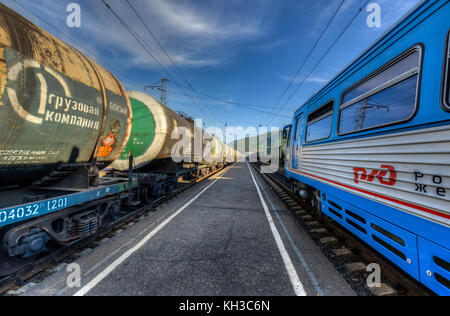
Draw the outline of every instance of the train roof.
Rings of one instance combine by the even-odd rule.
[[[313,105],[322,97],[335,88],[334,87],[356,71],[355,68],[366,62],[371,57],[376,53],[387,48],[395,39],[397,35],[419,17],[437,4],[442,4],[443,5],[449,0],[437,0],[433,1],[423,0],[417,4],[397,22],[386,31],[371,45],[352,61],[339,73],[334,77],[317,92],[310,97],[295,113],[297,117],[308,106]]]

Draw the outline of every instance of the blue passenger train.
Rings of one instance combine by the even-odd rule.
[[[422,1],[399,22],[295,112],[293,124],[285,127],[284,137],[288,139],[286,154],[285,174],[294,191],[310,202],[320,214],[325,215],[341,225],[365,242],[415,279],[436,293],[442,295],[450,295],[450,36],[450,2],[446,0]]]

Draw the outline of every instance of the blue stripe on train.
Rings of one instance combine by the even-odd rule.
[[[450,289],[447,282],[450,278],[449,264],[450,260],[450,233],[448,227],[422,218],[383,204],[294,173],[286,170],[286,176],[297,180],[316,188],[326,195],[326,199],[322,199],[322,212],[347,229],[417,280],[421,282],[440,295],[450,295]],[[440,262],[441,266],[435,262]]]

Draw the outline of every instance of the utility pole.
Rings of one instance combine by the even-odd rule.
[[[364,128],[366,119],[367,119],[367,113],[369,109],[371,109],[375,108],[378,110],[382,109],[386,109],[388,113],[389,111],[390,113],[390,108],[391,107],[380,104],[371,104],[367,98],[366,100],[364,100],[359,110],[357,120],[356,118],[355,126],[355,130],[360,130]]]
[[[166,78],[162,78],[161,81],[161,85],[159,86],[151,85],[153,86],[145,86],[145,89],[157,89],[161,92],[161,96],[160,101],[162,104],[166,106],[167,104],[167,82],[171,81]]]

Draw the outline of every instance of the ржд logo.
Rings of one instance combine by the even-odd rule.
[[[354,168],[354,176],[355,176],[354,180],[357,185],[362,181],[373,182],[377,178],[380,183],[384,185],[392,186],[396,184],[397,180],[397,173],[394,166],[389,165],[381,165],[380,169],[376,169],[371,171],[369,175],[367,169],[363,168]]]

